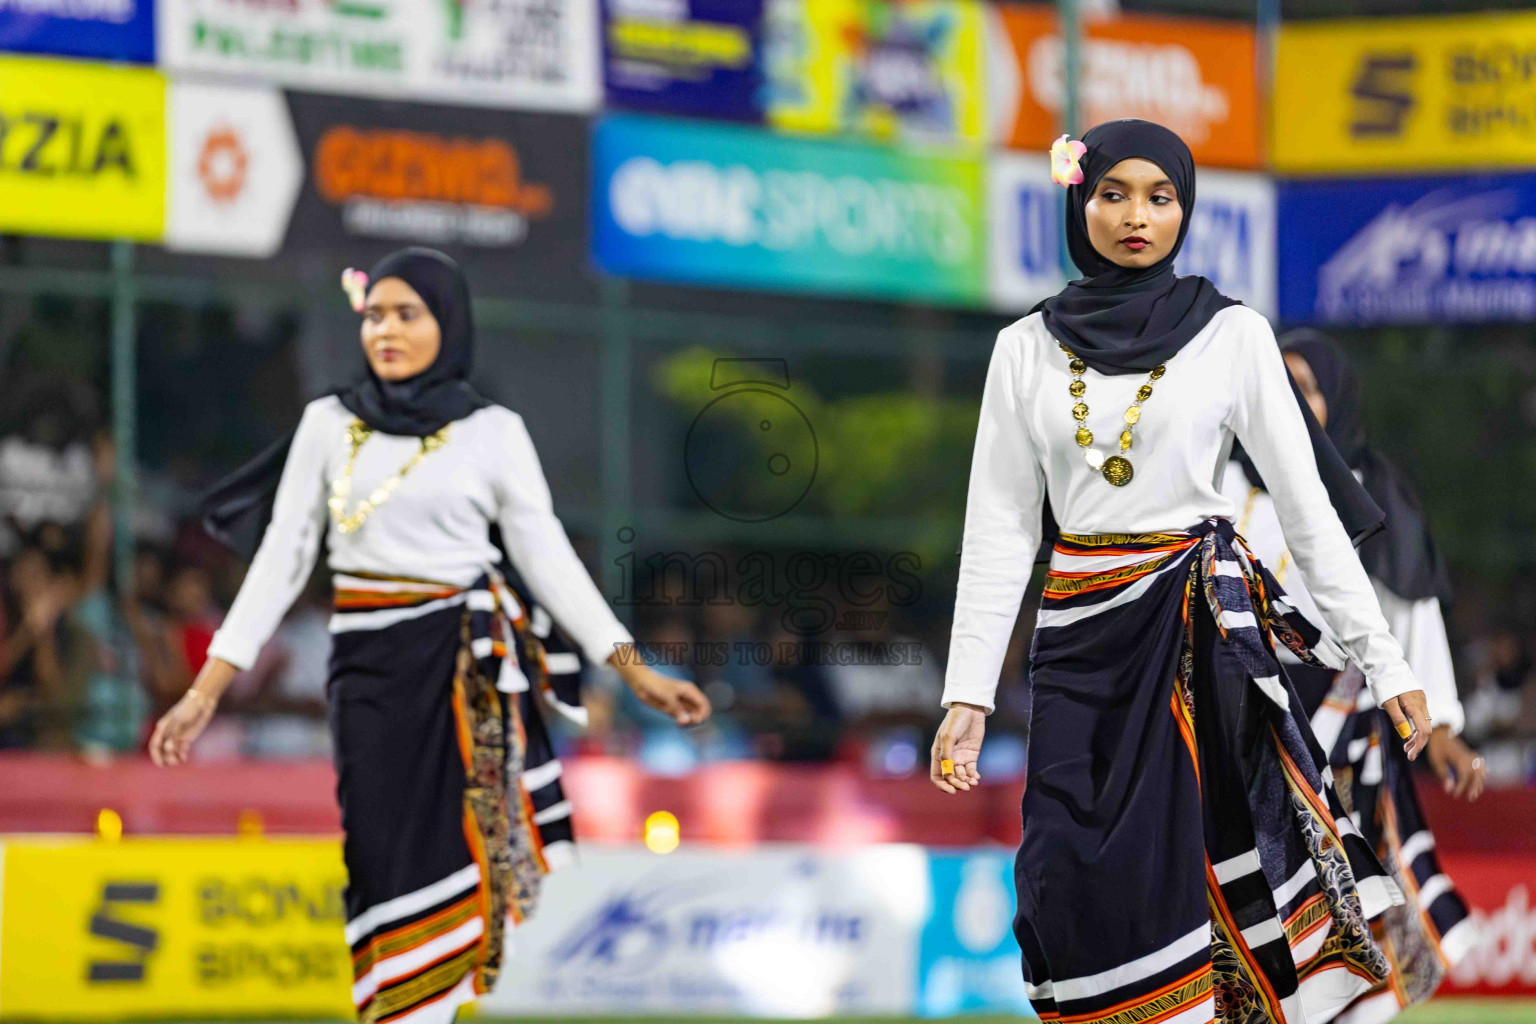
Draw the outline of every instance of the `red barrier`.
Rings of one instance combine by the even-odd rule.
[[[925,778],[869,779],[852,763],[794,767],[757,762],[712,762],[679,779],[648,775],[626,760],[582,757],[566,764],[566,781],[580,836],[597,841],[631,841],[639,836],[645,815],[656,810],[671,810],[681,821],[684,840],[736,846],[766,841],[822,842],[842,845],[903,840],[934,846],[1016,845],[1019,840],[1021,782],[989,784],[970,794],[950,797],[935,790]],[[243,811],[256,811],[267,831],[275,833],[333,832],[340,829],[329,762],[198,763],[175,769],[159,769],[140,756],[97,767],[64,755],[0,754],[0,832],[90,831],[101,808],[117,810],[128,833],[232,833]],[[1491,791],[1475,804],[1454,801],[1427,785],[1422,794],[1442,852],[1536,856],[1536,787]]]
[[[922,779],[869,780],[853,765],[784,766],[753,762],[712,762],[681,778],[646,775],[626,760],[581,757],[566,764],[565,779],[580,837],[597,841],[633,841],[639,837],[647,813],[670,810],[682,823],[684,841],[741,846],[766,841],[821,842],[840,846],[903,840],[944,847],[1018,842],[1020,784],[992,786],[962,798],[945,796]],[[137,756],[97,767],[64,755],[0,755],[0,832],[79,832],[92,830],[102,807],[118,812],[128,833],[235,833],[241,814],[254,811],[270,833],[326,833],[340,829],[329,762],[204,763],[164,770]]]
[[[1536,854],[1441,853],[1442,866],[1471,905],[1478,938],[1473,948],[1452,972],[1441,992],[1447,995],[1536,996]]]

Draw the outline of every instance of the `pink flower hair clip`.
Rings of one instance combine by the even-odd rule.
[[[1084,173],[1079,162],[1086,151],[1086,144],[1076,140],[1069,141],[1067,135],[1063,134],[1052,145],[1050,150],[1051,176],[1054,182],[1064,187],[1076,184],[1081,184],[1084,180]]]
[[[353,310],[359,313],[363,311],[368,283],[368,277],[367,273],[349,267],[341,274],[341,286],[348,297]]]

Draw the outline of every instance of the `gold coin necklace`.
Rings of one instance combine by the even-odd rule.
[[[384,481],[350,513],[346,513],[346,503],[351,491],[353,473],[360,448],[374,432],[360,419],[354,419],[347,428],[346,437],[350,449],[349,458],[340,476],[332,482],[331,495],[327,503],[332,519],[339,533],[349,534],[359,529],[379,506],[386,502],[399,486],[405,476],[426,456],[441,447],[446,442],[449,426],[445,425],[436,432],[420,439],[420,449],[391,477]]]
[[[1070,357],[1069,369],[1072,375],[1068,393],[1076,400],[1071,413],[1077,424],[1075,438],[1078,445],[1084,449],[1085,460],[1090,467],[1100,472],[1108,483],[1118,487],[1128,485],[1134,474],[1132,464],[1124,454],[1132,449],[1134,429],[1139,422],[1142,403],[1153,395],[1153,385],[1166,373],[1166,365],[1160,364],[1150,371],[1148,380],[1138,388],[1134,401],[1126,410],[1123,417],[1124,425],[1119,437],[1119,448],[1121,453],[1107,457],[1093,445],[1093,433],[1085,424],[1090,411],[1085,401],[1086,383],[1082,378],[1088,367],[1085,361],[1070,350],[1065,344],[1058,342],[1059,347]]]

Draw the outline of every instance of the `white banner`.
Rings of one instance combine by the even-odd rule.
[[[596,0],[492,0],[484,3],[461,0],[288,0],[282,4],[257,0],[160,0],[156,11],[160,65],[173,71],[199,71],[273,81],[317,90],[440,100],[463,104],[581,112],[596,109],[600,100]]]
[[[215,85],[173,82],[168,94],[167,222],[164,243],[170,249],[263,258],[273,255],[282,245],[304,170],[287,107],[280,90],[268,87]]]
[[[908,1016],[914,1009],[918,941],[931,906],[927,854],[918,846],[891,845],[843,851],[769,846],[741,852],[683,851],[660,857],[644,850],[583,847],[578,864],[550,875],[535,917],[509,937],[510,954],[495,991],[481,1001],[480,1012],[491,1016],[613,1014],[632,1016],[699,1013],[776,1017],[816,1017],[847,1014]]]
[[[1181,274],[1198,274],[1210,278],[1219,290],[1272,318],[1276,313],[1275,198],[1272,180],[1260,174],[1200,169],[1195,214],[1175,268]],[[1065,190],[1051,181],[1047,157],[995,152],[988,162],[991,298],[994,305],[1005,310],[1023,312],[1064,286],[1066,279],[1061,267],[1061,228]]]

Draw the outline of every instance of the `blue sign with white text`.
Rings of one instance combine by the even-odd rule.
[[[929,855],[934,909],[921,934],[917,1011],[924,1016],[944,1017],[967,1013],[993,1013],[1034,1017],[1025,993],[1021,953],[1011,928],[1015,910],[1012,853],[999,850],[955,854],[934,852]]]
[[[155,61],[153,0],[0,0],[0,50],[19,52],[147,63]]]
[[[646,111],[761,122],[764,86],[761,53],[763,0],[602,0],[603,59],[606,96],[611,105]]]
[[[1293,181],[1278,185],[1279,223],[1285,225],[1285,240],[1279,252],[1281,318],[1286,321],[1337,324],[1476,322],[1536,319],[1536,174],[1357,180]]]

